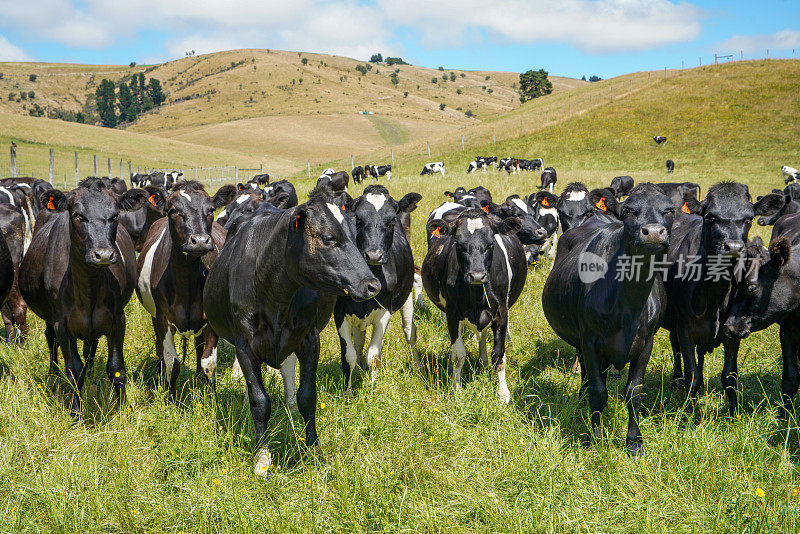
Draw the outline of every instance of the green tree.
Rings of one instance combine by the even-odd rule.
[[[520,82],[519,87],[520,101],[523,103],[532,99],[551,93],[553,89],[552,84],[548,78],[548,72],[543,69],[536,71],[530,70],[524,73],[520,74]]]
[[[136,120],[138,113],[138,106],[133,97],[130,87],[126,83],[121,83],[119,87],[118,96],[118,104],[117,104],[120,122],[132,122]]]
[[[97,89],[95,93],[97,110],[104,127],[114,127],[117,123],[117,116],[115,112],[115,103],[116,99],[114,82],[107,79],[103,79]]]
[[[29,91],[28,94],[28,98],[30,99],[34,99],[35,97],[35,92],[33,91]]]
[[[33,74],[30,74],[29,77],[29,81],[34,82],[37,80],[37,75]]]
[[[308,60],[307,58],[303,58],[302,57],[301,62],[304,66],[308,64]]]
[[[382,54],[378,53],[373,55],[372,55],[369,61],[373,63],[381,63],[383,60]]]
[[[355,67],[356,71],[362,74],[362,75],[366,75],[367,71],[366,67],[363,65],[360,64]]]
[[[148,93],[149,99],[154,106],[159,106],[166,101],[166,97],[162,89],[160,80],[153,78],[151,78],[149,82]]]
[[[590,82],[594,82],[601,81],[602,79],[602,78],[596,75],[592,75],[589,79]]]

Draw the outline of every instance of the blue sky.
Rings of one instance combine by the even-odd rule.
[[[771,57],[791,57],[793,47],[800,58],[800,0],[729,1],[611,0],[407,0],[182,0],[29,0],[6,2],[0,22],[0,61],[25,60],[106,64],[151,63],[182,57],[188,49],[202,53],[235,48],[267,48],[333,53],[364,59],[377,50],[386,55],[400,55],[412,63],[432,67],[519,71],[541,67],[553,74],[577,77],[594,74],[607,77],[634,71],[697,65],[699,56],[705,64],[712,61],[714,53],[744,53],[745,58],[764,57],[769,47]]]

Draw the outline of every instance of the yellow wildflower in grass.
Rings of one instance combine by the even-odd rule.
[[[433,442],[433,438],[431,435],[428,439],[429,443],[432,443]]]
[[[218,478],[214,478],[212,481],[215,485],[219,485],[220,484],[220,480]]]
[[[762,499],[765,497],[765,492],[762,488],[758,487],[759,488],[756,488],[755,492],[758,497]]]
[[[321,410],[324,410],[326,408],[326,404],[323,402],[321,402],[319,406]]]

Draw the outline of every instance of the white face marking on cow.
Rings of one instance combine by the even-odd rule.
[[[268,196],[270,196],[273,189],[273,188],[271,185],[263,190],[265,195]]]
[[[183,197],[189,202],[191,202],[191,198],[188,194],[181,190],[180,195]]]
[[[250,197],[250,195],[248,194],[241,194],[236,200],[236,204],[240,204],[238,205],[245,203]]]
[[[143,264],[137,284],[139,291],[139,296],[143,306],[149,314],[150,313],[154,318],[156,315],[156,308],[152,292],[152,273],[154,257],[157,250],[168,228],[165,226],[156,242],[146,251]]]
[[[466,220],[467,224],[467,229],[470,234],[472,234],[477,230],[484,228],[484,224],[482,218],[470,218]]]
[[[257,189],[257,187],[258,187],[256,183],[250,183],[251,190],[252,189]]]
[[[568,193],[566,200],[571,201],[579,201],[583,200],[586,196],[586,191],[572,191]]]
[[[0,186],[0,191],[8,196],[10,203],[12,206],[16,206],[16,204],[12,193],[6,188],[2,186]]]
[[[325,204],[331,212],[335,219],[341,224],[344,222],[344,217],[340,208],[334,204],[330,203]]]
[[[495,234],[494,238],[498,245],[503,255],[505,261],[508,277],[508,290],[506,294],[506,305],[508,305],[508,297],[510,293],[511,283],[513,274],[509,259],[508,253],[502,238],[501,234]]]
[[[522,200],[518,198],[514,198],[513,200],[512,198],[512,202],[523,211],[528,214],[528,206]]]
[[[441,219],[444,214],[454,209],[463,208],[463,206],[459,204],[451,202],[446,202],[434,210],[428,220],[437,219]]]
[[[369,193],[365,195],[365,200],[372,205],[373,205],[376,211],[380,211],[380,210],[386,201],[386,196],[383,194],[379,194]]]

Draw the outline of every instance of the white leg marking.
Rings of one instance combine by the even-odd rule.
[[[424,308],[423,294],[424,290],[422,280],[420,274],[414,273],[414,280],[412,288],[412,295],[414,299],[416,306],[420,308]]]
[[[236,357],[233,364],[231,372],[231,376],[234,378],[241,378],[243,377],[243,373],[241,369],[240,365],[238,361],[238,357]]]
[[[214,382],[216,377],[217,361],[217,347],[214,347],[211,351],[207,358],[201,359],[201,367],[203,371],[209,380],[209,381]]]
[[[420,370],[419,354],[416,345],[416,340],[417,336],[416,331],[416,326],[413,319],[413,308],[414,304],[413,293],[411,293],[401,309],[401,316],[403,329],[405,337],[409,345],[412,355],[412,362],[416,370]]]
[[[156,317],[156,308],[152,293],[151,281],[154,256],[167,230],[166,225],[157,241],[147,250],[138,282],[138,286],[141,302],[150,315]]]
[[[461,390],[461,374],[464,363],[466,359],[466,348],[462,339],[460,325],[459,327],[458,334],[459,336],[455,343],[452,344],[451,349],[451,359],[453,370],[453,382],[452,386],[454,391],[458,391]]]
[[[297,360],[296,354],[292,353],[282,364],[280,370],[283,381],[285,402],[287,406],[297,406],[296,390],[295,375]]]
[[[168,326],[166,332],[163,343],[163,356],[166,372],[166,382],[168,387],[170,381],[173,367],[175,364],[180,365],[180,361],[174,343],[174,335],[170,326]]]
[[[270,475],[271,459],[271,454],[267,447],[262,447],[256,454],[254,458],[254,474],[257,476],[266,478]]]
[[[371,337],[366,356],[368,366],[371,372],[371,380],[373,384],[377,377],[378,369],[380,365],[380,359],[384,335],[392,314],[384,310],[373,322],[373,328]]]
[[[358,363],[359,350],[357,353],[354,343],[354,330],[358,330],[358,327],[354,328],[347,317],[344,317],[341,325],[339,326],[338,331],[344,341],[345,347],[345,359],[349,366],[349,370],[348,375],[344,377],[345,381],[345,391],[348,392],[352,391],[352,378],[353,372]]]
[[[501,400],[506,404],[510,403],[511,399],[511,395],[507,385],[505,367],[506,369],[506,357],[504,354],[502,360],[500,364],[497,369],[498,383],[498,394]]]

